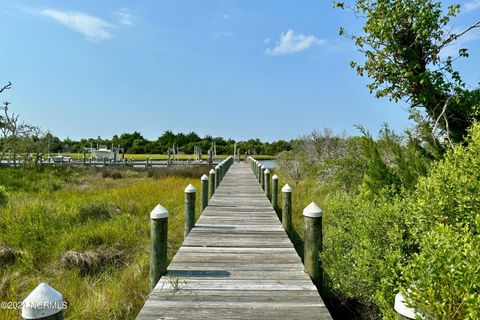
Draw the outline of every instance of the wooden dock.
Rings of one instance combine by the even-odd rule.
[[[263,190],[248,165],[241,163],[232,165],[195,225],[167,269],[167,274],[162,277],[148,298],[137,319],[284,319],[332,319],[309,276],[305,274],[303,265]]]

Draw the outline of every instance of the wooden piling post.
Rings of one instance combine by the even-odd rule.
[[[208,191],[209,187],[208,180],[208,176],[204,174],[201,178],[201,203],[200,212],[204,212],[203,211],[207,206],[209,197],[208,196]]]
[[[159,204],[150,213],[151,224],[150,245],[150,259],[149,282],[150,291],[153,290],[161,276],[165,274],[168,266],[167,253],[168,231],[168,219],[169,211]]]
[[[193,227],[194,227],[195,223],[195,207],[196,189],[193,185],[189,184],[184,190],[185,194],[185,201],[184,205],[185,213],[184,238],[186,238]]]
[[[261,166],[262,166],[258,161],[257,168],[257,177],[260,184],[261,184],[262,180],[262,173]]]
[[[266,168],[263,164],[260,169],[260,184],[263,190],[265,190],[265,172]]]
[[[282,226],[290,236],[292,229],[292,191],[291,187],[287,184],[282,188]]]
[[[394,310],[396,311],[398,320],[411,320],[419,318],[417,317],[424,318],[421,314],[417,313],[415,309],[410,307],[408,307],[403,295],[401,293],[397,293],[395,297]]]
[[[216,178],[215,177],[215,170],[213,169],[211,169],[209,173],[210,177],[209,178],[209,200],[212,197],[215,192],[216,187],[215,182]]]
[[[322,251],[322,211],[313,201],[303,210],[304,222],[304,270],[312,279],[316,283],[322,285],[322,271],[319,253]]]
[[[272,185],[271,198],[271,202],[274,209],[276,211],[278,207],[278,177],[277,175],[273,175],[272,180]]]
[[[264,178],[265,184],[264,182],[265,188],[265,193],[268,199],[271,200],[271,187],[270,172],[267,168],[264,172]]]
[[[218,164],[215,168],[215,190],[217,189],[220,183],[220,167]]]
[[[223,161],[221,162],[220,162],[219,166],[220,178],[219,182],[221,182],[223,180],[224,174],[225,165],[224,167],[224,161]]]
[[[23,319],[31,319],[54,320],[63,320],[63,309],[65,309],[67,305],[63,300],[62,294],[45,283],[40,283],[23,301],[21,315]]]

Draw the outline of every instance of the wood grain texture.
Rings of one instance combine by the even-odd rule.
[[[219,185],[202,214],[168,267],[167,274],[160,279],[136,319],[332,319],[309,276],[305,274],[303,265],[269,201],[250,168],[244,164],[233,164]]]

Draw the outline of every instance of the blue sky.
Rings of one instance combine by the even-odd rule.
[[[115,1],[72,0],[68,1],[1,1],[0,9],[2,49],[0,53],[0,82],[12,81],[13,87],[0,98],[12,102],[11,106],[25,121],[39,126],[61,137],[110,137],[116,133],[139,131],[147,138],[154,139],[168,129],[178,132],[191,132],[241,139],[257,137],[263,140],[288,139],[325,127],[356,134],[355,124],[360,124],[375,133],[385,121],[398,132],[409,126],[408,115],[402,106],[373,98],[365,86],[369,80],[359,78],[349,66],[349,60],[360,57],[351,41],[338,37],[338,28],[343,25],[349,31],[357,31],[362,25],[347,12],[333,9],[331,0],[304,1],[244,0],[231,1],[223,0]],[[477,29],[458,44],[469,48],[471,57],[457,64],[466,81],[474,87],[480,80],[480,34]],[[480,0],[462,1],[463,13],[452,23],[452,27],[460,29],[479,19],[480,13]]]

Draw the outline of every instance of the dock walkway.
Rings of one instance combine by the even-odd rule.
[[[167,269],[167,274],[162,277],[150,295],[137,317],[138,320],[155,319],[296,319],[332,319],[310,278],[303,270],[303,265],[269,201],[248,165],[241,163],[232,165],[195,225]]]

